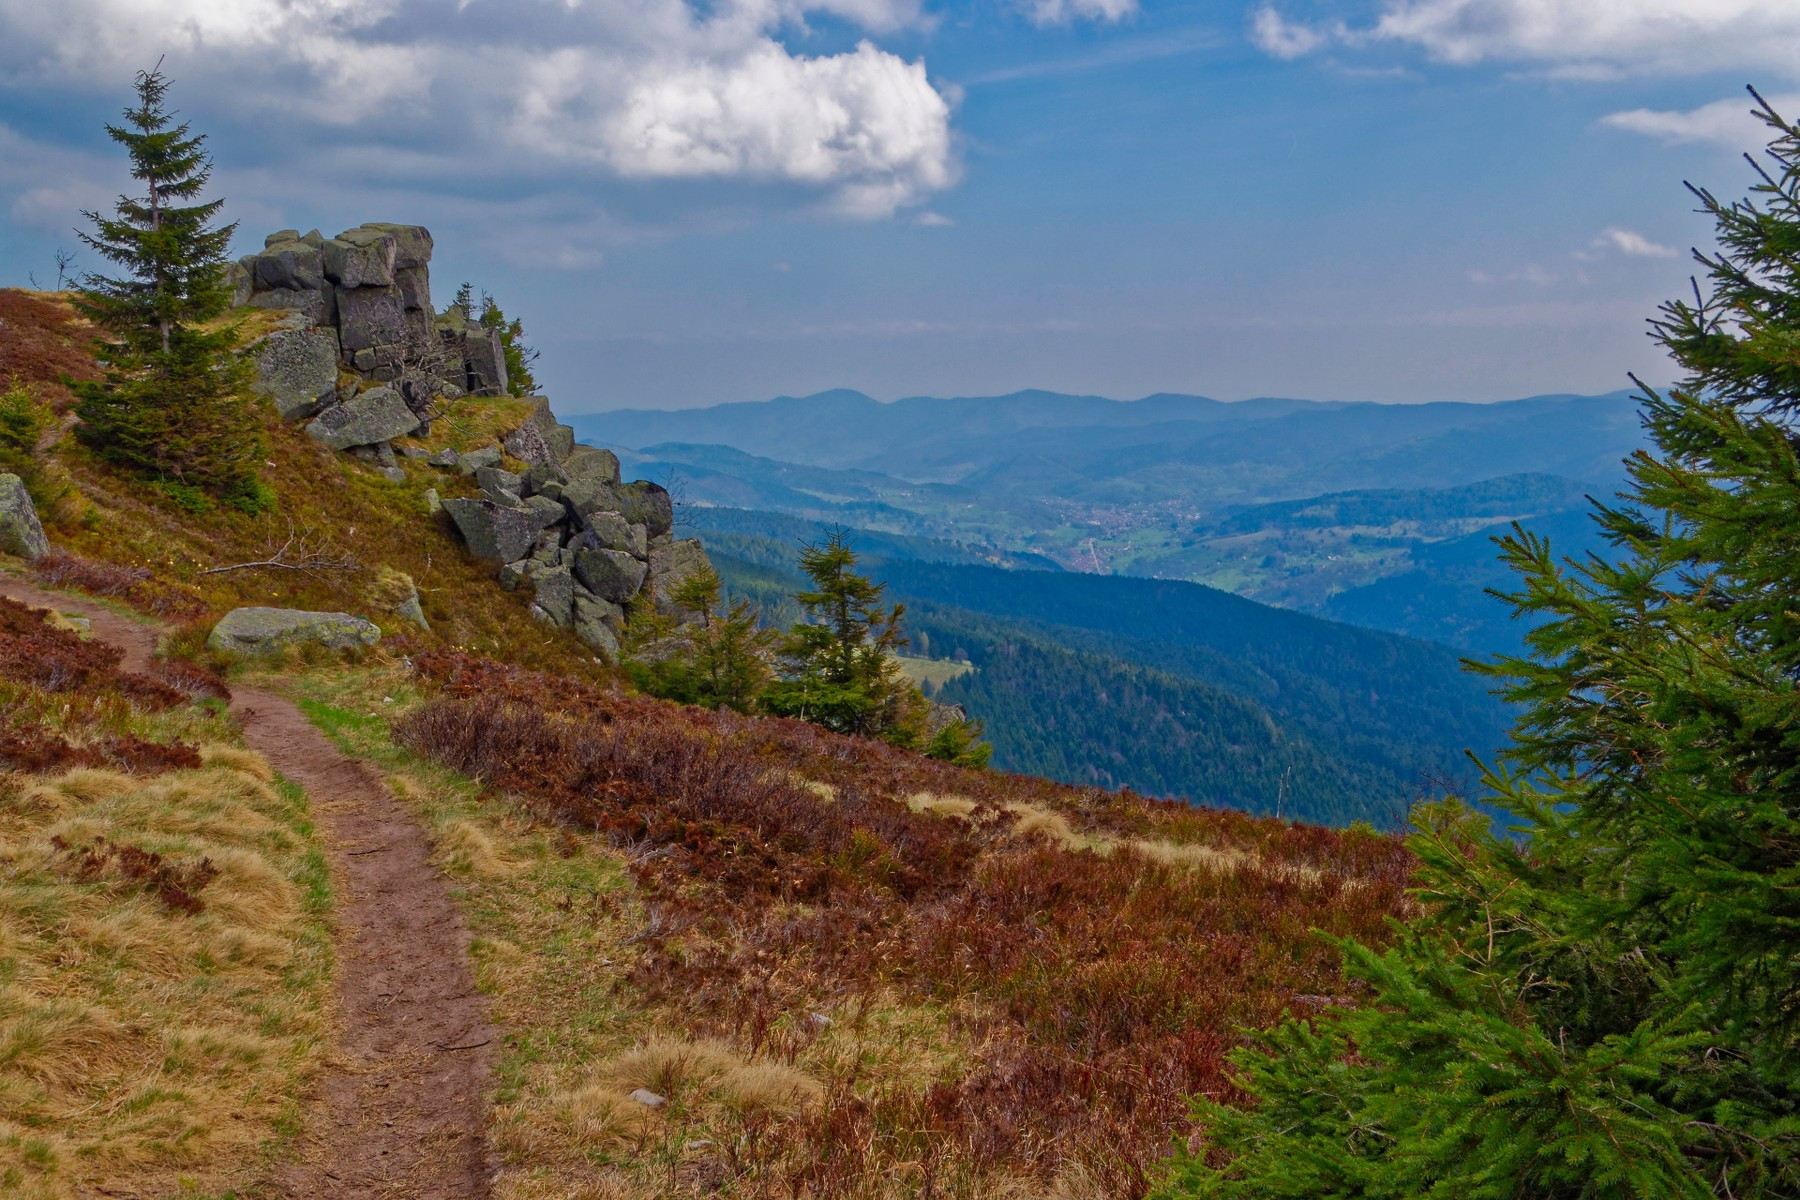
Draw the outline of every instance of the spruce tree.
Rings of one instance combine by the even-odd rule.
[[[902,628],[904,605],[882,606],[883,586],[854,571],[859,559],[842,529],[832,531],[822,542],[804,547],[798,563],[815,587],[794,597],[806,614],[789,632],[782,645],[783,678],[768,687],[763,699],[764,707],[775,714],[799,717],[841,733],[881,738],[902,746],[915,747],[923,737],[926,702],[899,670],[891,657],[907,644]]]
[[[757,608],[742,596],[724,604],[719,576],[709,568],[692,573],[675,587],[668,599],[692,619],[684,624],[650,606],[634,614],[628,627],[627,670],[639,688],[664,699],[750,713],[773,675],[768,662],[775,632],[762,627]]]
[[[1418,913],[1385,951],[1342,943],[1347,972],[1363,989],[1359,1006],[1284,1024],[1237,1057],[1251,1104],[1200,1103],[1201,1139],[1172,1166],[1162,1194],[1172,1197],[1540,1200],[1666,1197],[1800,1197],[1800,603],[1800,356],[1800,131],[1756,97],[1773,139],[1751,199],[1728,204],[1694,191],[1718,226],[1719,250],[1697,256],[1708,282],[1652,320],[1652,333],[1686,373],[1666,394],[1643,388],[1643,419],[1656,448],[1629,459],[1629,490],[1595,515],[1615,550],[1607,559],[1562,562],[1543,539],[1517,529],[1501,548],[1520,575],[1515,610],[1543,617],[1526,656],[1482,666],[1524,710],[1510,751],[1485,774],[1515,833],[1495,837],[1484,820],[1444,803],[1418,815]]]
[[[102,381],[77,385],[80,438],[105,459],[141,470],[181,487],[208,491],[250,510],[268,503],[254,475],[261,452],[261,413],[244,394],[249,367],[237,350],[238,330],[217,322],[231,305],[225,251],[236,225],[214,225],[224,201],[196,202],[211,180],[212,163],[204,148],[205,138],[175,120],[165,104],[170,83],[158,67],[136,76],[137,103],[107,132],[127,153],[142,195],[120,197],[111,216],[84,210],[94,232],[79,234],[88,246],[124,269],[120,277],[88,274],[79,291],[76,304],[106,335],[99,349],[107,371]]]

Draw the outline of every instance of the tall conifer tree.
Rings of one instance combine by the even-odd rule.
[[[1172,1166],[1167,1197],[1518,1200],[1710,1197],[1756,1200],[1800,1197],[1800,450],[1800,267],[1800,131],[1756,98],[1773,138],[1752,199],[1728,204],[1694,191],[1718,225],[1719,250],[1696,256],[1707,276],[1690,301],[1666,304],[1651,331],[1687,373],[1666,395],[1644,388],[1643,419],[1657,449],[1629,460],[1630,491],[1596,516],[1616,550],[1606,561],[1560,562],[1542,539],[1517,530],[1502,550],[1522,578],[1513,605],[1548,620],[1530,638],[1530,656],[1481,667],[1525,707],[1511,750],[1486,778],[1523,836],[1495,838],[1483,821],[1444,805],[1424,811],[1417,836],[1419,914],[1385,952],[1345,943],[1346,968],[1366,992],[1359,1007],[1280,1027],[1238,1058],[1254,1102],[1244,1108],[1202,1102],[1203,1141]]]
[[[225,251],[236,225],[214,225],[224,201],[196,202],[211,180],[212,161],[187,123],[176,125],[165,103],[169,85],[159,66],[136,76],[137,104],[124,112],[124,124],[107,126],[110,137],[125,148],[142,195],[120,197],[112,216],[83,212],[94,230],[80,235],[90,247],[125,270],[119,277],[92,274],[84,278],[76,303],[106,334],[101,350],[108,369],[103,381],[78,385],[80,437],[104,457],[179,484],[210,491],[246,508],[265,503],[253,471],[261,453],[261,414],[243,394],[249,366],[236,351],[237,330],[216,325],[231,303]]]

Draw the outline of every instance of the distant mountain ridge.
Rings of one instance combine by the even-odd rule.
[[[572,418],[580,435],[604,445],[636,450],[664,443],[725,445],[752,455],[819,467],[870,470],[916,482],[955,482],[1004,491],[1005,464],[1045,460],[1092,481],[1199,457],[1278,466],[1282,455],[1311,468],[1308,485],[1274,494],[1250,485],[1239,501],[1290,499],[1323,491],[1375,486],[1449,486],[1501,474],[1537,471],[1591,482],[1616,478],[1618,459],[1641,443],[1634,401],[1627,391],[1594,396],[1553,394],[1487,404],[1447,402],[1407,405],[1266,398],[1232,402],[1166,392],[1131,401],[1032,390],[994,397],[914,397],[882,404],[860,392],[843,390],[677,411],[621,410]]]
[[[856,391],[840,391],[676,412],[622,411],[576,417],[581,436],[615,449],[634,473],[670,484],[693,506],[746,510],[959,546],[986,563],[1054,563],[1069,571],[1197,581],[1264,602],[1441,641],[1475,653],[1518,649],[1520,632],[1484,589],[1506,585],[1490,539],[1514,520],[1554,527],[1574,552],[1590,550],[1587,496],[1608,496],[1622,479],[1622,460],[1644,444],[1633,394],[1551,394],[1486,404],[1452,402],[1405,405],[1267,398],[1235,402],[1165,393],[1130,401],[1034,390],[992,397],[915,397],[884,404]],[[747,534],[756,518],[737,517],[734,528]]]

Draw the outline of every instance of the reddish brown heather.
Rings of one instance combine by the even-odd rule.
[[[204,606],[153,576],[148,569],[92,561],[68,553],[53,553],[32,563],[36,576],[49,587],[79,590],[95,596],[118,599],[158,616],[190,620],[205,612]]]
[[[826,1105],[787,1122],[753,1119],[719,1171],[747,1194],[853,1196],[876,1174],[911,1171],[930,1195],[934,1180],[996,1172],[1048,1184],[1075,1175],[1096,1196],[1141,1197],[1149,1168],[1189,1126],[1185,1095],[1236,1096],[1225,1060],[1241,1029],[1341,998],[1336,955],[1314,930],[1381,941],[1387,917],[1400,910],[1412,861],[1395,838],[1307,827],[990,772],[974,772],[791,721],[716,713],[613,693],[445,652],[414,659],[442,694],[395,725],[396,739],[515,798],[537,812],[625,848],[647,913],[631,985],[695,1035],[723,1035],[792,1062],[820,1028],[809,1014],[829,1009],[856,1023],[880,993],[943,1005],[972,1061],[961,1075],[918,1087],[856,1078],[834,1079]],[[1061,816],[1072,833],[1061,840],[1017,832],[1020,806]],[[966,818],[914,811],[905,800],[924,791],[974,802]],[[1220,852],[1196,866],[1159,851],[1182,846]],[[830,799],[804,785],[807,779],[831,784]]]
[[[153,743],[117,727],[134,706],[155,711],[186,703],[203,685],[202,672],[174,664],[154,664],[149,675],[121,670],[122,651],[49,624],[46,613],[0,596],[0,682],[12,686],[0,688],[0,771],[42,773],[82,766],[105,767],[144,774],[201,766],[201,758],[191,745]],[[57,726],[96,731],[74,744],[55,730]]]
[[[27,385],[60,408],[73,400],[65,385],[64,379],[86,380],[100,377],[91,348],[94,332],[62,294],[28,292],[15,289],[0,289],[0,390],[18,383]]]

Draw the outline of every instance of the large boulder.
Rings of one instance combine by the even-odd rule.
[[[394,284],[398,242],[394,235],[378,229],[359,227],[342,233],[323,244],[323,268],[326,276],[344,289],[387,288]]]
[[[325,411],[306,426],[307,434],[335,450],[384,442],[411,433],[420,426],[420,419],[408,406],[397,390],[389,387],[378,387],[362,393]]]
[[[395,245],[394,266],[398,269],[414,269],[426,266],[430,262],[435,241],[426,227],[383,222],[367,222],[355,229],[339,235],[340,239],[351,241],[391,236]]]
[[[499,563],[511,563],[525,558],[531,550],[541,529],[537,514],[528,509],[504,506],[485,499],[451,498],[441,502],[462,535],[471,553],[477,557]]]
[[[324,287],[323,255],[319,248],[297,238],[271,244],[252,258],[251,268],[255,287],[262,290],[287,289],[318,291]]]
[[[590,446],[574,446],[564,455],[562,466],[571,481],[584,480],[611,485],[619,484],[621,478],[618,458],[612,451]]]
[[[625,551],[589,547],[578,549],[573,555],[574,574],[584,588],[600,598],[620,605],[635,596],[643,584],[647,569],[645,564]]]
[[[0,472],[0,552],[32,560],[40,559],[51,551],[30,496],[21,478],[14,474]]]
[[[364,286],[341,289],[338,294],[338,322],[341,345],[346,352],[403,344],[408,338],[406,308],[400,288],[391,286]]]
[[[422,266],[403,268],[397,268],[395,272],[395,287],[399,290],[404,307],[409,311],[429,313],[431,307],[428,270]]]
[[[269,335],[256,344],[252,352],[257,374],[252,390],[270,399],[284,420],[300,420],[312,415],[334,395],[337,382],[339,347],[335,331],[327,327],[318,329],[283,329]]]
[[[379,628],[365,619],[341,612],[320,612],[262,607],[247,607],[231,610],[218,622],[206,641],[207,649],[246,654],[264,654],[277,652],[289,646],[315,644],[334,649],[349,649],[374,645],[380,638]]]
[[[595,511],[588,515],[588,542],[594,546],[626,552],[641,560],[647,558],[647,545],[644,526],[628,523],[624,517],[615,512]]]
[[[616,488],[619,500],[618,510],[629,523],[645,525],[650,539],[669,533],[672,528],[672,500],[666,489],[649,481],[639,480]]]
[[[697,619],[697,615],[681,610],[673,601],[673,593],[683,582],[700,571],[710,569],[711,565],[698,539],[683,539],[652,546],[649,552],[649,574],[652,593],[659,612],[684,619]]]

